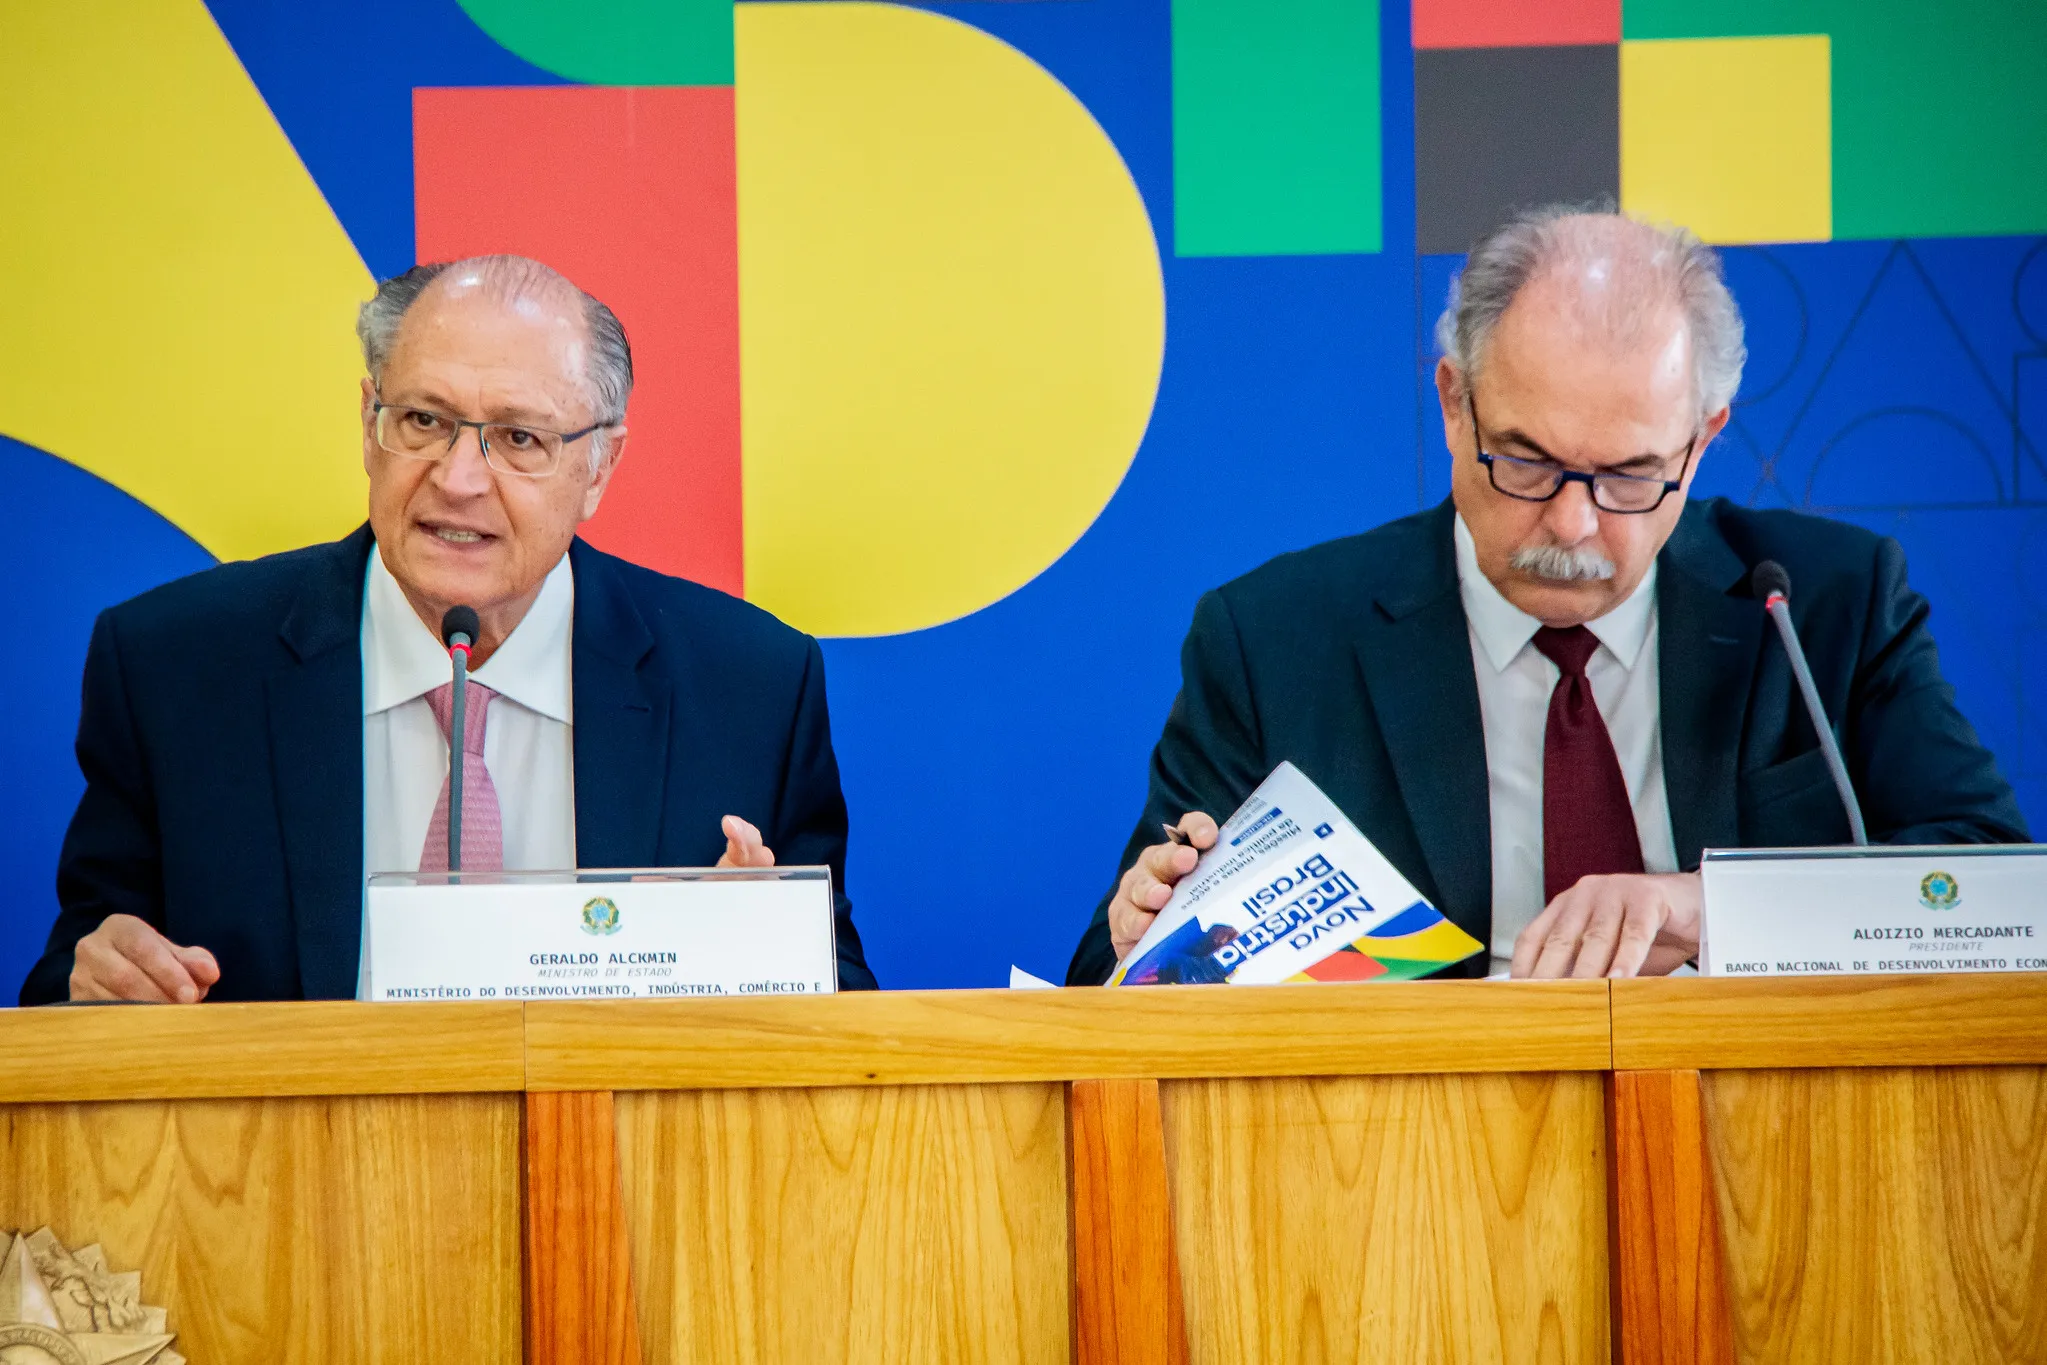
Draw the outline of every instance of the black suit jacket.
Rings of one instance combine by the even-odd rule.
[[[222,969],[211,1000],[351,998],[357,983],[364,859],[361,614],[371,535],[366,526],[343,541],[204,571],[109,609],[98,618],[87,655],[77,753],[87,786],[59,854],[59,919],[20,993],[23,1005],[66,999],[75,943],[113,912],[138,915],[178,942],[211,949]],[[815,642],[741,600],[607,556],[578,540],[569,551],[576,586],[572,639],[575,820],[578,860],[584,868],[712,865],[725,848],[719,821],[728,812],[755,822],[783,865],[829,864],[835,881],[840,985],[873,987],[843,889],[847,818],[829,728],[821,654]]]
[[[1907,586],[1901,547],[1860,528],[1790,512],[1747,510],[1719,499],[1688,505],[1659,558],[1660,722],[1666,787],[1680,868],[1697,868],[1703,848],[1820,845],[1850,842],[1849,830],[1787,661],[1747,583],[1752,565],[1773,558],[1790,572],[1793,615],[1829,717],[1833,717],[1873,842],[1928,843],[2023,842],[2027,831],[2011,790],[1962,714],[1940,672],[1925,600]],[[1197,809],[1223,820],[1283,760],[1293,760],[1436,906],[1484,944],[1492,940],[1488,777],[1475,675],[1457,577],[1450,503],[1365,533],[1283,556],[1201,598],[1183,650],[1183,686],[1152,756],[1149,801],[1121,863],[1127,869],[1164,823]],[[1069,984],[1099,984],[1115,967],[1103,899],[1070,964]],[[1483,954],[1451,974],[1484,975]]]

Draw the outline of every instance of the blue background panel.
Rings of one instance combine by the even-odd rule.
[[[836,737],[853,820],[849,883],[875,971],[889,987],[998,985],[1012,962],[1056,980],[1141,808],[1147,757],[1178,682],[1178,649],[1199,593],[1284,551],[1363,529],[1437,501],[1448,485],[1428,336],[1456,258],[1415,255],[1413,64],[1406,5],[1381,6],[1384,251],[1363,255],[1179,259],[1169,252],[1173,202],[1170,10],[1167,0],[1023,4],[985,0],[927,6],[992,32],[1042,64],[1086,105],[1125,158],[1162,240],[1169,326],[1165,364],[1151,427],[1118,493],[1071,552],[1016,594],[964,619],[911,635],[825,642]],[[1732,425],[1702,467],[1699,489],[1760,505],[1809,507],[1856,520],[1902,540],[1964,706],[2013,779],[2036,827],[2047,826],[2047,462],[2047,240],[1994,238],[1742,248],[1726,252],[1729,277],[1749,319],[1752,364]],[[0,478],[13,493],[16,530],[0,628],[15,645],[0,680],[0,999],[10,998],[52,919],[55,849],[81,784],[70,753],[84,643],[103,606],[210,561],[187,537],[119,491],[43,452],[0,439]],[[373,272],[391,274],[412,264],[411,87],[554,84],[556,79],[501,50],[447,0],[212,0],[213,13]]]
[[[20,980],[39,953],[56,911],[54,868],[62,833],[84,785],[71,750],[79,712],[81,671],[94,619],[102,609],[162,582],[212,565],[211,555],[153,511],[104,481],[41,451],[0,436],[0,487],[7,488],[14,525],[6,541],[8,593],[0,596],[0,638],[9,641],[12,654],[0,676],[0,835],[0,1004],[11,1004]]]

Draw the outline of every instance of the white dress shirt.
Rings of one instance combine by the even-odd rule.
[[[1504,971],[1512,958],[1516,937],[1543,909],[1543,792],[1544,750],[1549,700],[1562,671],[1531,643],[1542,622],[1512,605],[1480,570],[1471,533],[1459,516],[1454,531],[1461,598],[1468,624],[1486,750],[1491,828],[1493,971]],[[1661,749],[1656,569],[1653,565],[1629,598],[1587,626],[1600,642],[1585,668],[1596,704],[1611,737],[1632,806],[1645,872],[1677,871]]]
[[[547,577],[523,620],[471,678],[494,691],[486,723],[484,762],[500,800],[505,870],[564,870],[576,866],[572,708],[573,572],[566,554]],[[449,771],[449,751],[425,695],[450,680],[449,654],[412,608],[377,550],[369,556],[362,622],[365,880],[373,872],[418,870],[429,823]]]

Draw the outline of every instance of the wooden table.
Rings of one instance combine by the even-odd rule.
[[[664,1002],[169,1007],[0,1011],[0,1228],[51,1226],[68,1245],[99,1242],[114,1270],[137,1270],[194,1365],[288,1361],[919,1362],[1607,1361],[2039,1361],[2047,1354],[2047,978],[1866,979],[947,992]]]

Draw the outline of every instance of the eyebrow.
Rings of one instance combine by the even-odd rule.
[[[558,419],[535,410],[512,406],[478,420],[488,423],[531,427],[552,430]],[[456,415],[457,405],[440,391],[427,388],[419,391],[418,397],[401,402],[386,401],[388,406],[432,409],[448,415]]]
[[[1514,445],[1531,452],[1550,463],[1562,466],[1563,462],[1545,449],[1536,441],[1517,428],[1509,428],[1495,433],[1494,443],[1498,445]],[[1647,452],[1594,472],[1619,472],[1661,466],[1674,456]]]
[[[1562,463],[1539,443],[1518,429],[1510,428],[1495,433],[1494,444],[1519,446],[1553,463]]]
[[[381,400],[388,406],[431,409],[452,415],[456,405],[441,392],[430,388],[425,388],[409,392],[409,396],[401,398],[380,394]]]

